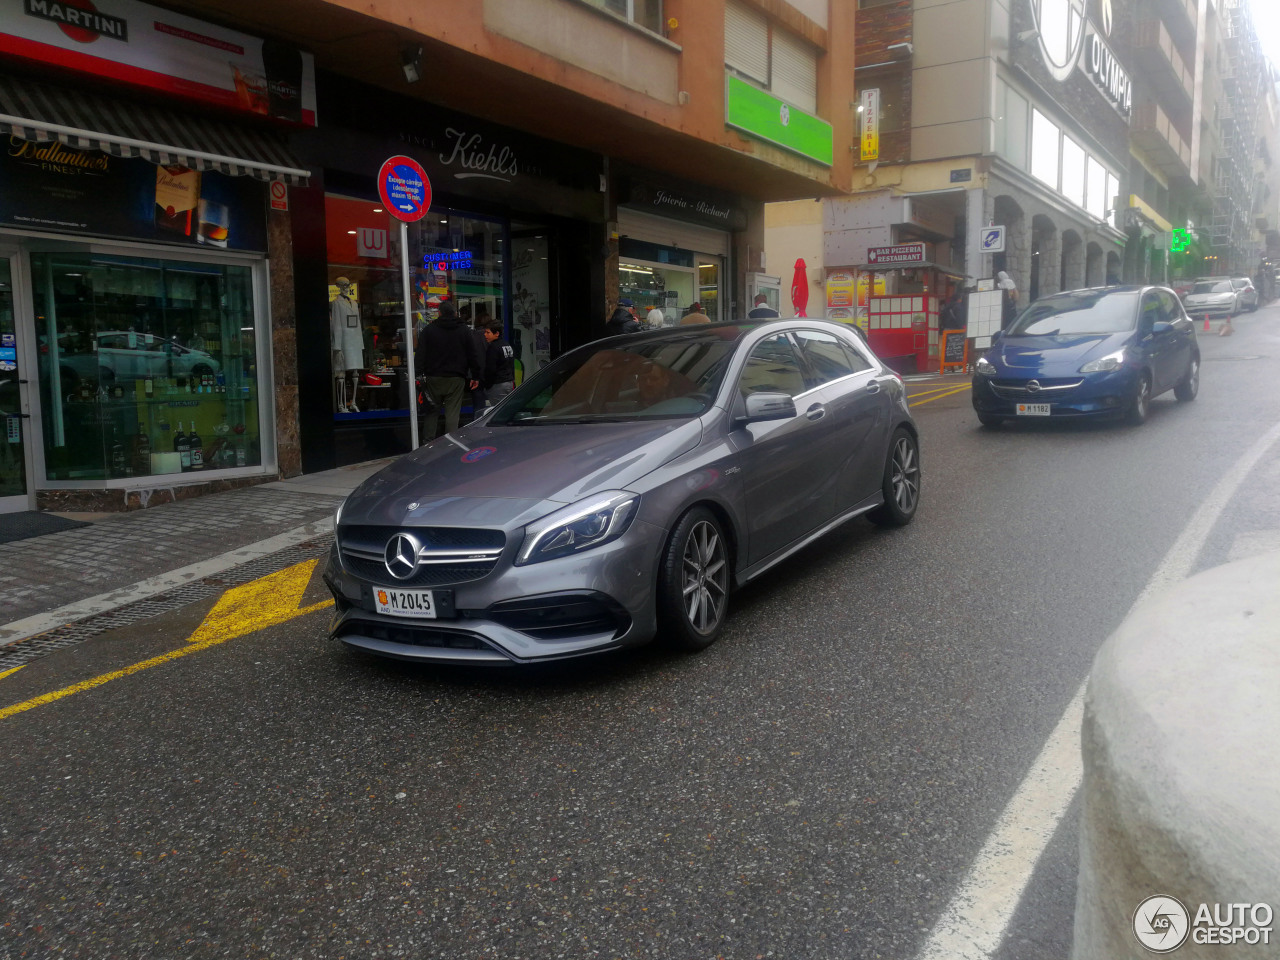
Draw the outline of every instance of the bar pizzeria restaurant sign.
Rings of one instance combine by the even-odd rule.
[[[317,124],[314,58],[289,45],[262,39],[133,0],[10,0],[0,5],[0,54],[92,74],[101,78],[184,99],[200,101],[227,110],[258,115],[309,126]]]
[[[878,247],[868,247],[867,252],[867,263],[871,265],[901,266],[906,265],[921,265],[926,263],[926,245],[922,242],[914,242]]]

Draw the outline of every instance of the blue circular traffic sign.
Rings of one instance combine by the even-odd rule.
[[[379,194],[388,211],[397,219],[407,222],[415,222],[425,216],[430,206],[432,194],[430,182],[423,167],[412,158],[400,155],[389,158],[381,166],[377,179]]]

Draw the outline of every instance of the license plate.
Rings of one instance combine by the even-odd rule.
[[[1046,403],[1020,403],[1016,405],[1016,414],[1022,416],[1050,416],[1050,404]]]
[[[385,587],[375,587],[373,591],[376,611],[381,614],[404,617],[434,619],[438,617],[435,590],[408,590]]]

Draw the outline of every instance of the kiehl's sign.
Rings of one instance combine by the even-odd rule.
[[[99,37],[107,37],[128,42],[128,24],[124,18],[98,12],[90,0],[82,0],[78,3],[63,3],[56,0],[25,0],[25,11],[27,15],[56,23],[69,38],[82,42],[91,42]]]

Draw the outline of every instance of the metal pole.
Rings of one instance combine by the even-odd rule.
[[[414,359],[414,348],[415,344],[413,312],[411,299],[408,248],[408,222],[400,221],[400,239],[402,266],[402,288],[405,316],[406,361],[409,395],[411,451],[419,446],[417,394]]]

